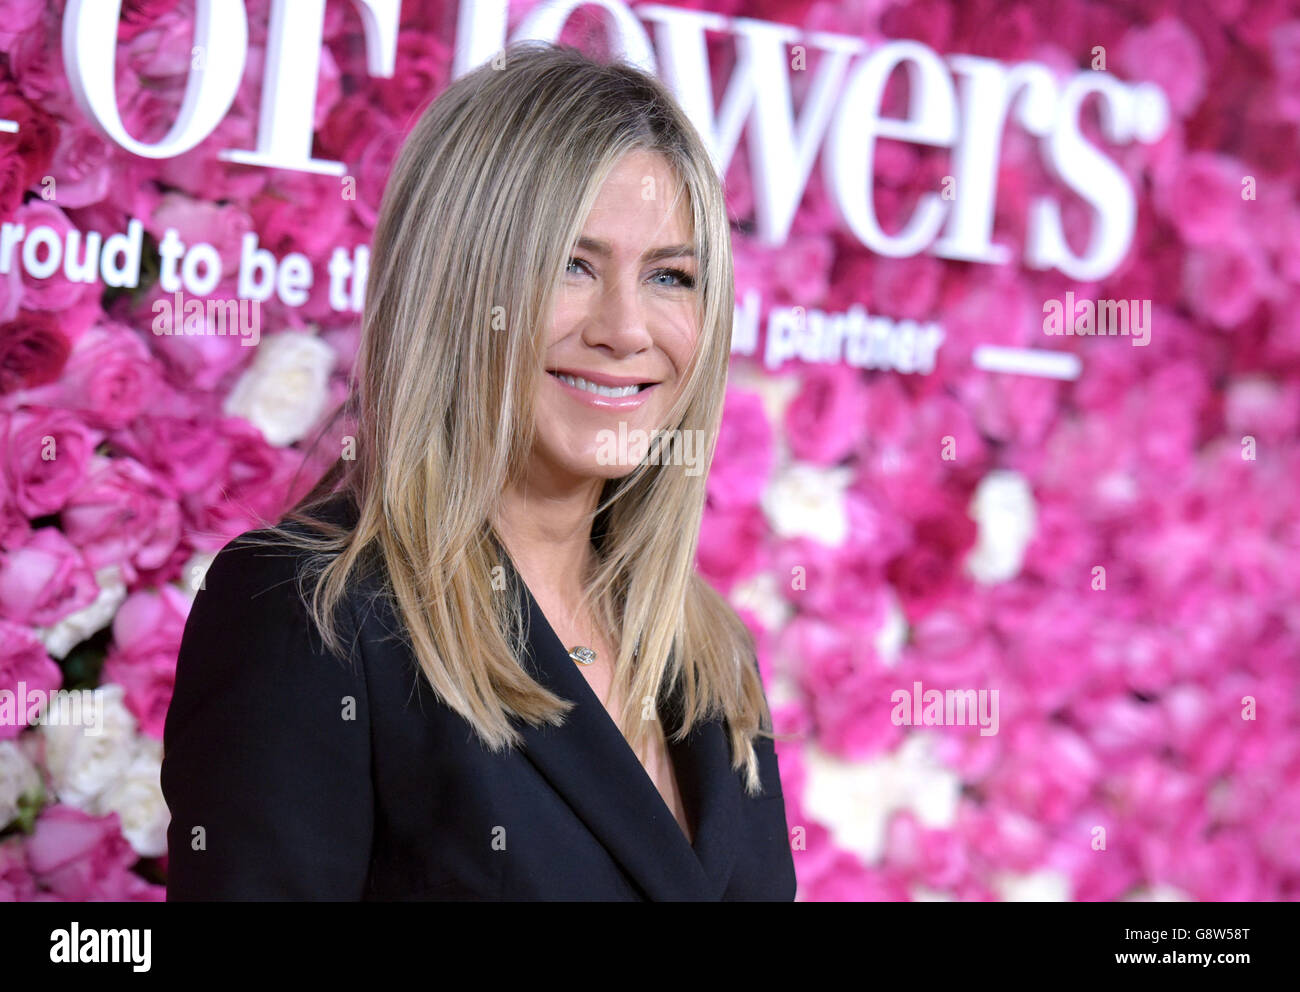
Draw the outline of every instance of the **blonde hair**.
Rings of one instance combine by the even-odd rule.
[[[696,131],[659,80],[623,62],[599,62],[573,48],[530,41],[507,47],[502,69],[488,63],[456,80],[427,107],[402,146],[385,189],[374,236],[353,387],[358,457],[339,461],[276,529],[274,536],[311,551],[302,592],[328,646],[340,650],[335,612],[362,567],[378,562],[421,669],[438,698],[464,718],[493,751],[519,745],[521,738],[510,718],[559,726],[572,704],[538,684],[518,662],[523,635],[515,599],[493,590],[500,540],[492,524],[496,502],[530,457],[535,431],[533,404],[554,292],[604,179],[626,151],[645,150],[662,154],[688,196],[697,264],[698,343],[667,427],[703,432],[711,462],[722,411],[735,309],[730,229],[720,180]],[[684,700],[679,740],[698,722],[722,716],[729,727],[733,764],[751,795],[761,790],[753,738],[773,735],[750,634],[738,615],[694,568],[707,478],[655,460],[604,484],[592,520],[598,566],[583,584],[596,621],[619,649],[613,676],[626,704],[618,722],[639,754],[657,726],[638,716],[647,697],[659,707],[680,682]],[[321,522],[316,514],[338,489],[351,493],[360,513],[351,531]]]

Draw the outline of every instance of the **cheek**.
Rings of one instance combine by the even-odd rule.
[[[552,311],[552,318],[545,341],[547,348],[566,337],[579,322],[582,315],[582,306],[575,297],[561,289],[557,296]]]
[[[661,336],[659,345],[668,358],[673,367],[676,377],[680,380],[685,377],[697,350],[703,342],[696,323],[684,320]]]

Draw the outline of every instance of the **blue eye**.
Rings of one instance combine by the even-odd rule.
[[[665,268],[657,271],[653,278],[657,279],[664,276],[668,276],[676,280],[676,283],[658,283],[662,286],[690,289],[694,289],[696,285],[694,277],[680,268]],[[565,270],[566,274],[572,272],[574,266],[580,266],[591,274],[587,261],[575,256],[570,258]]]
[[[672,276],[678,280],[678,285],[689,290],[695,287],[695,280],[691,275],[680,269],[673,268],[661,269],[656,273],[656,277],[666,275]]]

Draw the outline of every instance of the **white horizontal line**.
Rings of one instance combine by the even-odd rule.
[[[986,371],[1005,372],[1068,380],[1077,379],[1081,371],[1081,363],[1077,355],[1067,352],[985,345],[975,347],[972,358],[974,366]]]

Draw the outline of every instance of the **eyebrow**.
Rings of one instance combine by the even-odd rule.
[[[678,245],[664,246],[649,250],[642,255],[642,261],[648,262],[677,257],[695,257],[695,252],[691,245]],[[612,249],[608,242],[581,236],[577,242],[577,247],[607,257],[612,254]]]

